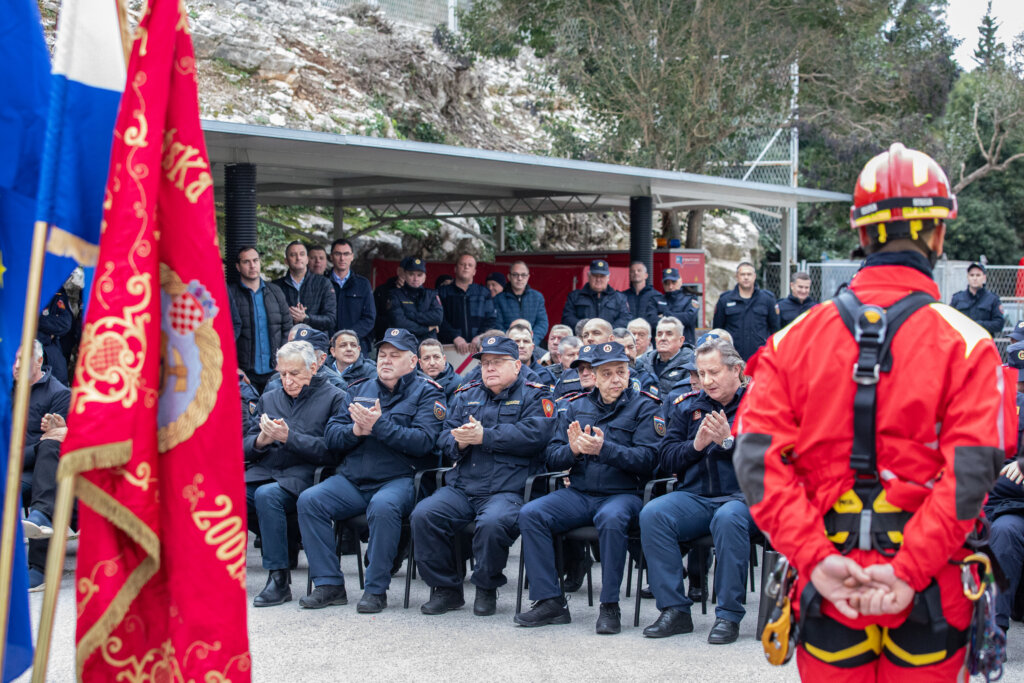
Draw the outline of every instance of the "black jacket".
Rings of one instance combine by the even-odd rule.
[[[541,471],[545,458],[545,450],[555,427],[554,406],[547,389],[526,381],[520,375],[511,385],[496,395],[483,385],[475,383],[459,389],[454,398],[438,442],[443,455],[456,463],[448,478],[449,482],[470,496],[484,496],[501,492],[520,493],[528,476]],[[468,423],[471,415],[484,426],[483,443],[461,450],[450,431]]]
[[[657,378],[659,391],[658,396],[664,399],[675,389],[682,389],[689,392],[690,380],[689,371],[681,367],[694,359],[694,351],[689,345],[685,345],[667,362],[663,364],[656,350],[652,353],[643,357],[636,362],[637,371],[650,373],[650,375]]]
[[[766,342],[769,336],[779,329],[779,317],[775,310],[775,297],[766,290],[755,287],[752,296],[748,299],[741,297],[738,284],[734,289],[723,292],[716,305],[712,327],[724,329],[732,335],[735,348],[746,361]]]
[[[251,289],[238,282],[227,285],[236,345],[238,367],[248,374],[254,372],[255,360],[254,313]],[[267,314],[268,334],[270,345],[270,366],[271,370],[276,366],[276,351],[286,342],[288,333],[293,325],[285,296],[277,286],[272,283],[264,283],[264,306]]]
[[[44,367],[42,376],[39,381],[33,384],[30,390],[25,440],[23,450],[23,469],[30,472],[34,467],[38,452],[42,448],[53,448],[59,451],[61,442],[54,440],[41,441],[43,432],[40,428],[42,416],[52,413],[67,417],[70,403],[71,393],[69,389],[54,377],[48,367]]]
[[[398,289],[398,278],[393,276],[387,280],[373,291],[373,295],[376,312],[376,321],[373,332],[374,341],[381,339],[383,335],[390,323],[390,314],[388,306],[390,298],[392,292]]]
[[[371,360],[365,355],[361,354],[358,360],[339,374],[346,387],[360,380],[367,379],[376,379],[377,375],[375,362]],[[333,358],[327,362],[327,366],[336,371],[337,371],[336,362]]]
[[[431,378],[440,385],[445,395],[446,401],[450,401],[455,392],[463,382],[463,378],[455,372],[454,368],[450,363],[446,362],[445,369],[435,378]],[[417,371],[421,376],[430,377],[425,373],[418,369]]]
[[[346,406],[346,393],[317,376],[294,398],[288,396],[283,389],[269,390],[262,395],[257,404],[254,423],[249,427],[243,443],[245,456],[248,466],[245,473],[245,483],[276,481],[283,489],[296,496],[312,485],[316,466],[334,464],[336,459],[327,446],[324,434],[328,421]],[[287,443],[274,442],[263,448],[256,447],[256,440],[260,432],[259,417],[264,413],[273,418],[283,418],[289,428]]]
[[[683,291],[682,289],[664,293],[663,305],[659,310],[662,317],[672,316],[678,318],[683,325],[685,341],[691,345],[695,344],[696,337],[695,330],[698,325],[701,301],[700,297]],[[652,325],[652,334],[656,332],[656,325]]]
[[[69,385],[68,365],[62,346],[62,338],[71,331],[74,317],[71,311],[68,298],[62,288],[51,300],[41,313],[38,320],[37,338],[43,346],[44,352],[44,363],[50,366],[52,375],[60,382],[65,385]]]
[[[780,329],[787,326],[800,315],[811,308],[819,302],[808,296],[803,302],[791,294],[785,298],[778,301],[776,305],[776,312],[779,318],[779,325]]]
[[[588,283],[581,288],[569,293],[563,310],[561,322],[575,330],[576,323],[581,319],[602,318],[611,324],[613,328],[618,327],[626,327],[631,318],[631,313],[626,297],[621,293],[608,287],[601,293],[593,291]]]
[[[336,322],[331,332],[344,329],[350,329],[358,335],[363,352],[369,352],[374,341],[373,334],[376,317],[376,307],[369,280],[351,271],[342,289],[328,271],[325,277],[331,285],[336,300]]]
[[[631,286],[622,292],[628,302],[630,314],[635,318],[642,318],[651,325],[652,330],[656,330],[659,314],[665,307],[665,296],[650,285],[646,285],[638,294]]]
[[[312,327],[326,332],[329,336],[335,331],[337,322],[337,302],[331,283],[323,277],[308,271],[302,282],[301,290],[297,289],[288,274],[274,281],[284,294],[289,306],[295,306],[300,302],[305,306],[308,318],[305,322]]]
[[[405,329],[415,335],[419,341],[438,338],[437,332],[428,328],[441,326],[443,318],[443,311],[439,300],[434,290],[421,287],[415,288],[406,285],[390,292],[388,303],[388,326]]]
[[[489,290],[481,285],[472,282],[465,291],[453,283],[441,287],[437,292],[443,311],[443,319],[440,325],[439,339],[444,343],[453,343],[455,338],[461,336],[468,342],[481,333],[493,328],[496,323],[496,309]]]
[[[612,405],[604,404],[597,390],[568,399],[568,407],[560,417],[552,440],[547,449],[547,467],[553,471],[569,469],[570,485],[581,492],[602,495],[625,493],[640,494],[653,473],[656,464],[658,447],[665,430],[665,423],[661,411],[661,401],[647,394],[638,393],[629,386]],[[582,429],[588,425],[601,428],[604,433],[604,443],[599,455],[575,455],[568,444],[567,429],[573,421],[578,421]]]
[[[973,296],[968,289],[955,293],[949,304],[979,324],[994,337],[1002,330],[1004,323],[1004,318],[999,297],[989,290],[983,287]]]

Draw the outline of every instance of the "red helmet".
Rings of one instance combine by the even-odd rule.
[[[865,165],[858,178],[854,192],[854,203],[851,209],[851,227],[902,221],[917,221],[925,219],[954,219],[957,215],[957,203],[946,175],[938,164],[928,155],[916,150],[907,149],[900,143],[893,143],[888,151],[874,157]],[[916,232],[912,223],[911,232]]]

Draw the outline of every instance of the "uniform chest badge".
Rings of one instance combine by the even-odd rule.
[[[549,399],[545,398],[541,401],[545,417],[551,417],[554,415],[555,409],[554,403]]]
[[[440,402],[435,401],[433,411],[434,416],[439,420],[443,420],[446,415],[446,409],[445,405]]]
[[[697,410],[698,411],[694,411],[692,417],[692,421],[696,421],[701,419],[702,415],[701,416],[701,411]]]
[[[653,416],[653,423],[655,432],[660,436],[664,436],[666,432],[666,423],[663,417],[657,416]]]
[[[249,401],[248,403],[249,411],[251,415],[255,415],[256,411],[257,404],[253,401]]]

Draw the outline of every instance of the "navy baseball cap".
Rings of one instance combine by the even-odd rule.
[[[1018,381],[1024,381],[1024,342],[1016,342],[1006,347],[1007,365],[1018,370]]]
[[[678,270],[674,268],[665,268],[662,273],[662,281],[678,281],[680,278]]]
[[[306,325],[302,325],[302,328],[296,332],[294,341],[304,341],[310,343],[318,352],[328,353],[330,342],[326,334],[322,331],[314,329]]]
[[[985,273],[987,272],[985,265],[979,262],[973,262],[968,266],[967,270],[968,274],[972,269],[978,269]]]
[[[600,259],[596,259],[591,262],[589,270],[590,274],[599,275],[610,275],[610,270],[607,261]]]
[[[412,352],[414,354],[418,354],[418,341],[415,335],[405,329],[399,328],[388,328],[383,337],[377,344],[378,349],[382,344],[389,344],[400,350]]]
[[[623,346],[617,342],[606,342],[608,343],[594,345],[590,362],[591,366],[596,368],[601,365],[613,362],[624,362],[628,363],[629,359]]]
[[[696,342],[695,348],[698,348],[705,343],[711,340],[719,339],[721,335],[709,333],[705,333],[698,338]]]
[[[413,271],[426,272],[426,264],[424,260],[417,257],[410,256],[402,259],[400,266],[404,271]]]
[[[1008,335],[1013,341],[1018,342],[1024,341],[1024,320],[1016,324],[1012,331]]]
[[[515,360],[519,360],[519,350],[516,342],[504,336],[492,336],[481,340],[481,350],[473,354],[473,358],[479,360],[483,354],[503,355],[511,357]]]
[[[576,369],[581,363],[591,364],[595,346],[591,345],[586,345],[581,347],[577,358],[570,363],[570,368]]]

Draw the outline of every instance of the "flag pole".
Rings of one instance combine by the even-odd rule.
[[[21,516],[18,508],[21,496],[21,479],[30,387],[30,375],[33,362],[33,344],[37,330],[41,283],[48,225],[44,222],[36,222],[34,227],[24,312],[21,345],[19,352],[19,367],[14,398],[7,468],[7,474],[0,540],[0,666],[6,655],[7,634],[12,593],[12,576],[17,524],[21,524]]]

